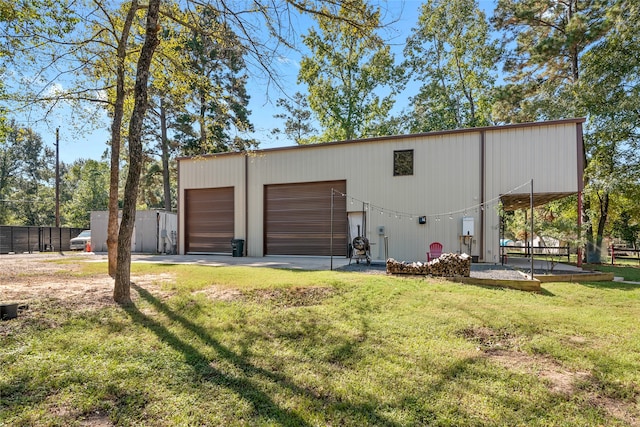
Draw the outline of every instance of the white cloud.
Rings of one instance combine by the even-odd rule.
[[[298,69],[300,68],[300,64],[299,61],[283,56],[279,56],[278,55],[277,60],[280,64],[292,66]]]

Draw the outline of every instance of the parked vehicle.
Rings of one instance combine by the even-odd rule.
[[[91,230],[83,230],[79,235],[74,238],[70,240],[70,250],[85,250],[87,243],[91,243]]]

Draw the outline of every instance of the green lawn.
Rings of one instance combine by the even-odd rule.
[[[175,280],[152,286],[134,287],[135,307],[72,308],[72,304],[46,299],[30,302],[29,314],[0,325],[0,398],[0,425],[15,426],[49,425],[214,426],[366,426],[567,426],[637,426],[640,421],[640,286],[611,283],[544,283],[544,294],[462,285],[434,279],[425,280],[339,272],[304,272],[254,268],[133,265],[134,274],[173,273]],[[85,275],[107,267],[91,264]]]
[[[640,282],[640,267],[634,264],[623,264],[614,266],[605,264],[591,264],[585,265],[585,268],[605,272],[612,272],[616,276],[621,277],[627,281]]]

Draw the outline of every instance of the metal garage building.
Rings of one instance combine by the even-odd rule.
[[[441,242],[446,252],[468,252],[483,261],[497,262],[499,253],[499,203],[510,209],[529,206],[532,181],[535,205],[581,192],[583,167],[582,118],[555,121],[458,130],[269,149],[246,153],[228,153],[179,159],[178,253],[231,253],[231,239],[245,239],[245,253],[250,256],[281,255],[346,255],[349,241],[358,234],[367,236],[371,241],[373,259],[383,259],[386,255],[403,260],[423,260],[431,242]]]

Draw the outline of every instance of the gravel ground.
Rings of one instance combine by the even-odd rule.
[[[511,267],[498,264],[472,264],[471,269],[471,277],[491,279],[508,280],[524,280],[525,278],[521,272]]]
[[[479,263],[471,265],[471,277],[492,279],[509,280],[524,280],[525,278],[521,272],[508,266],[489,264],[482,264]],[[346,271],[364,272],[372,274],[386,274],[386,265],[381,262],[374,262],[369,266],[364,263],[356,264],[355,261],[348,265],[338,268],[335,270]]]

